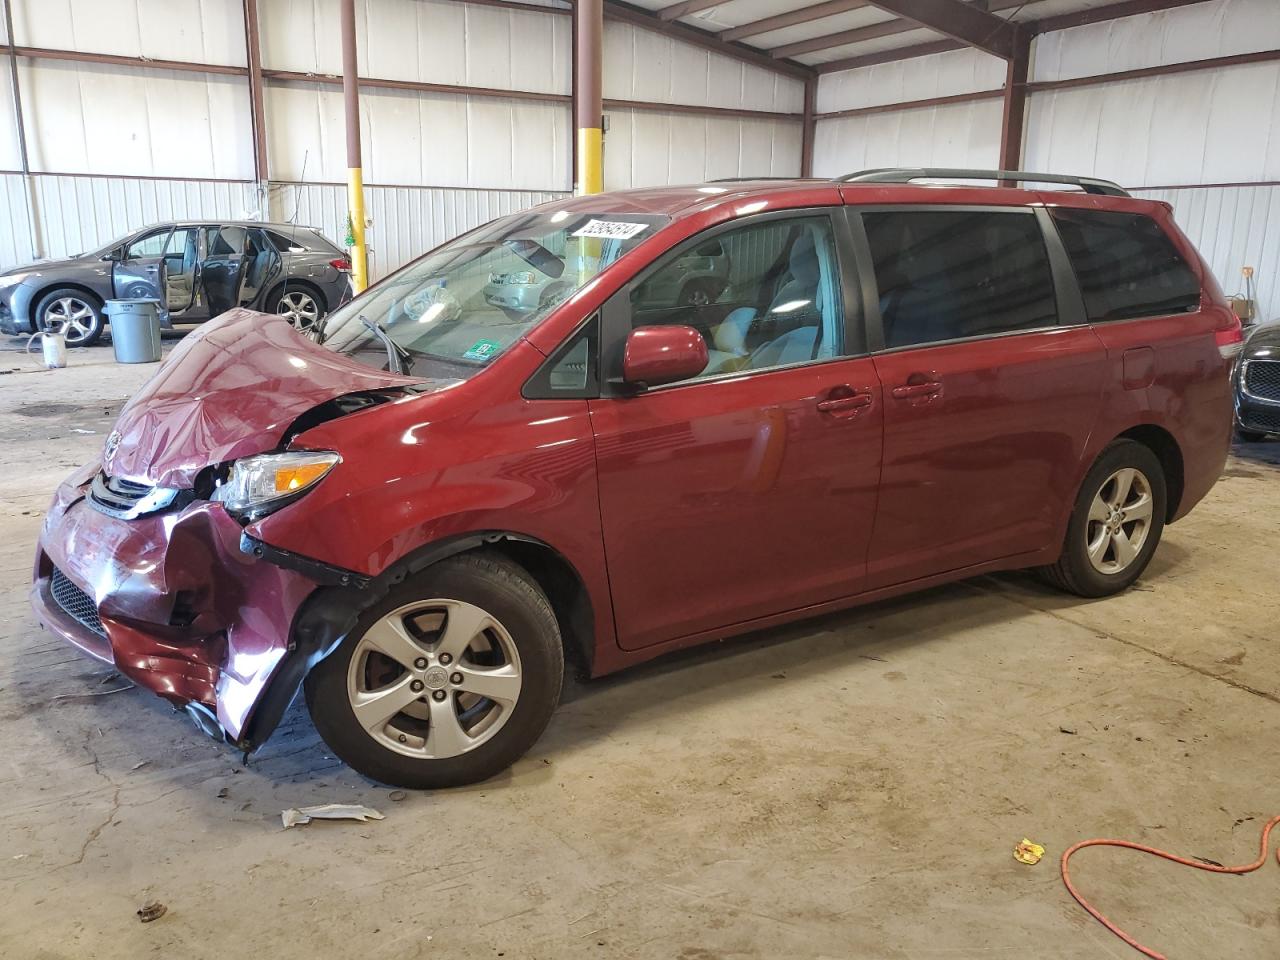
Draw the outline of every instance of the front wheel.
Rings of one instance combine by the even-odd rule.
[[[390,785],[411,788],[442,788],[472,783],[492,777],[519,759],[543,732],[559,700],[563,671],[563,653],[557,620],[544,593],[523,568],[495,555],[468,554],[442,561],[413,576],[365,611],[337,650],[314,668],[304,684],[307,704],[320,735],[337,756],[363,775]]]
[[[42,297],[34,311],[37,328],[46,332],[63,332],[68,347],[89,346],[97,342],[103,332],[104,322],[101,302],[94,296],[72,288],[54,290]]]
[[[1151,559],[1161,537],[1166,514],[1167,495],[1164,471],[1158,458],[1147,446],[1131,440],[1117,440],[1106,448],[1087,474],[1076,500],[1061,555],[1055,564],[1042,571],[1050,582],[1061,589],[1085,597],[1097,598],[1120,592],[1137,580]]]

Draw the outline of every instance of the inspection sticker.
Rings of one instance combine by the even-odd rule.
[[[649,224],[624,222],[604,221],[593,219],[588,221],[586,225],[573,232],[572,237],[593,237],[624,240],[632,238],[648,229]]]
[[[463,359],[474,360],[486,360],[490,359],[499,351],[500,345],[498,342],[486,339],[481,339],[463,354]]]

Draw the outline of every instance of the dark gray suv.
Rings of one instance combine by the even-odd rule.
[[[0,273],[0,331],[17,335],[61,326],[71,346],[87,346],[98,340],[106,324],[103,306],[106,299],[156,298],[162,302],[162,323],[205,321],[239,305],[284,315],[303,331],[350,297],[350,265],[345,252],[312,227],[252,221],[194,221],[152,225],[132,233],[97,250],[59,261],[43,261]]]

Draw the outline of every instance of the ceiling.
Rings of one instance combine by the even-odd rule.
[[[872,0],[674,0],[629,0],[633,4],[659,14],[663,18],[717,34],[721,39],[741,43],[776,57],[820,68],[869,55],[949,40],[944,34],[920,27],[875,6]],[[980,6],[992,14],[1019,24],[1083,10],[1117,5],[1117,0],[964,0]]]

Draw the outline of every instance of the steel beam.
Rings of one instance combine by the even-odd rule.
[[[816,134],[816,102],[818,79],[814,76],[806,80],[804,89],[802,143],[801,158],[801,177],[809,177],[813,176],[813,163]]]
[[[577,165],[575,172],[574,192],[579,195],[596,194],[603,191],[603,53],[603,0],[576,0],[574,11],[576,44],[574,49],[576,86],[573,90]]]
[[[740,40],[744,38],[807,23],[855,10],[864,8],[869,5],[869,0],[825,0],[827,1],[747,23],[719,32],[718,37],[724,41]]]
[[[840,119],[927,108],[1002,98],[1003,90],[997,89],[976,92],[939,96],[917,100],[873,105],[817,114],[815,119],[820,120]]]
[[[805,64],[773,58],[763,51],[743,44],[723,42],[715,33],[672,21],[664,21],[653,13],[620,0],[604,0],[604,13],[606,18],[656,32],[698,47],[758,66],[770,71],[802,80],[811,75],[814,70]]]
[[[1014,27],[1006,20],[961,0],[871,0],[872,5],[970,46],[1007,60],[1013,56],[1015,40]]]
[[[826,74],[851,69],[935,54],[960,49],[966,45],[958,41],[945,39],[936,41],[840,59],[817,65],[816,69],[819,74]]]
[[[1209,0],[1126,0],[1110,5],[1090,8],[1027,22],[1025,26],[1037,33],[1042,33],[1060,30],[1137,15],[1152,13],[1205,2]]]
[[[362,166],[357,43],[355,21],[355,0],[341,0],[340,16],[347,165],[348,169],[348,210],[351,242],[350,251],[353,290],[357,295],[367,289],[368,279],[367,249],[365,243],[365,215]]]
[[[1027,87],[1033,35],[1030,31],[1020,30],[1016,33],[1014,55],[1007,62],[1006,78],[1002,97],[1003,105],[1001,141],[998,168],[1004,170],[1017,170],[1021,168],[1027,101]],[[1002,181],[1001,186],[1017,186],[1014,181]]]
[[[729,0],[683,0],[683,2],[672,4],[656,11],[659,18],[664,21],[671,21],[722,5]]]
[[[243,0],[243,7],[251,115],[251,124],[254,153],[255,178],[260,185],[266,185],[269,177],[261,53],[257,0]]]

